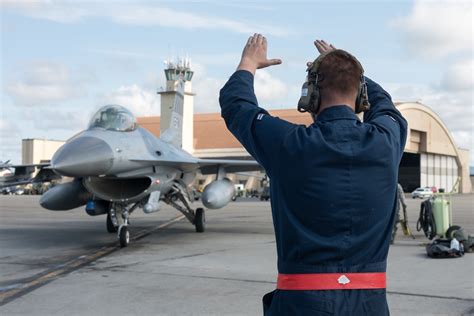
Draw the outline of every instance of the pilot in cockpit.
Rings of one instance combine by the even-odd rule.
[[[136,126],[136,122],[135,118],[132,113],[125,108],[117,105],[109,105],[101,108],[93,117],[89,126],[89,128],[102,128],[107,130],[118,131],[131,131],[135,130]]]

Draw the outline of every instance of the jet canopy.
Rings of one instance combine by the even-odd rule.
[[[119,105],[106,105],[99,109],[96,113],[92,118],[90,122],[88,127],[89,129],[98,128],[114,131],[126,132],[135,130],[137,125],[136,120],[134,116],[130,111],[123,107]]]

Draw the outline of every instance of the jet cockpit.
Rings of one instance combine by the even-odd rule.
[[[99,109],[96,113],[92,118],[89,124],[88,129],[99,128],[112,131],[127,132],[135,130],[137,126],[136,119],[130,111],[123,107],[119,105],[106,105]]]

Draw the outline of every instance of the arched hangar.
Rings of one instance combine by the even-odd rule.
[[[458,148],[449,130],[437,114],[428,107],[418,102],[415,103],[407,102],[405,103],[396,103],[397,107],[408,122],[408,135],[403,157],[400,165],[399,176],[399,182],[403,185],[405,190],[409,191],[418,187],[431,186],[445,189],[447,193],[452,191],[466,193],[471,192],[471,184],[469,178],[469,151],[467,150]]]

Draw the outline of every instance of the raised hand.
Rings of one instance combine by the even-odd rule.
[[[244,47],[240,63],[237,69],[240,70],[246,70],[254,74],[257,68],[258,69],[280,64],[282,63],[281,59],[267,59],[267,40],[263,35],[259,34],[255,34],[249,38],[245,47]]]
[[[326,53],[332,50],[337,49],[331,44],[327,43],[323,40],[316,40],[315,39],[314,44],[319,52],[321,54]]]
[[[326,53],[337,48],[331,44],[327,43],[323,40],[315,40],[314,43],[317,49],[320,54]],[[306,64],[306,65],[309,69],[312,66],[313,62],[314,61],[308,61]]]

